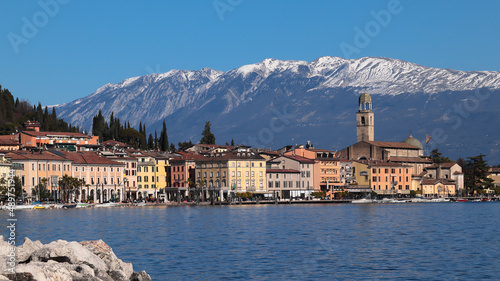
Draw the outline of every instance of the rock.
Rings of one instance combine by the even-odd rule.
[[[26,262],[30,258],[32,253],[42,248],[43,244],[39,241],[37,241],[33,242],[33,241],[26,237],[22,246],[17,247],[17,259],[19,263],[22,263]]]
[[[129,280],[132,281],[152,281],[151,277],[144,271],[140,271],[142,272],[134,272]]]
[[[96,241],[83,241],[79,243],[82,245],[100,258],[105,262],[108,267],[108,272],[122,272],[125,274],[121,278],[115,280],[123,280],[124,276],[126,281],[130,278],[133,272],[133,267],[131,263],[126,263],[116,257],[116,256],[110,247],[102,240]]]
[[[0,276],[1,277],[6,278],[4,279],[0,278],[0,280],[6,280],[25,281],[37,281],[33,276],[32,274],[25,272],[21,273],[15,273],[5,274],[5,276]]]
[[[78,281],[83,281],[98,280],[103,281],[144,280],[148,281],[151,280],[150,276],[144,271],[138,273],[133,271],[132,264],[124,262],[117,257],[109,246],[102,240],[95,241],[71,242],[60,240],[44,245],[39,241],[34,242],[26,237],[23,245],[16,248],[10,245],[0,235],[0,277],[0,281],[4,280],[39,281],[69,281],[73,280]],[[18,263],[16,267],[16,273],[5,271],[10,268],[7,263],[9,258],[7,255],[12,252],[12,247],[17,253],[17,257]]]
[[[41,249],[34,251],[31,255],[31,261],[38,262],[46,262],[50,260],[62,263],[66,263],[79,265],[84,264],[89,266],[96,271],[107,272],[108,268],[104,261],[77,242],[69,242],[60,240],[44,245]]]

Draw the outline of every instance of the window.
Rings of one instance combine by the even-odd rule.
[[[218,171],[217,170],[216,177],[220,177],[220,172]]]
[[[373,168],[372,171],[374,173],[376,173],[377,169],[375,168]]]
[[[141,167],[140,165],[137,169],[138,172],[141,172]]]
[[[260,178],[261,177],[263,176],[263,172],[261,170],[259,173]]]
[[[237,173],[238,177],[241,177],[241,171],[238,171]]]
[[[395,173],[395,169],[393,167],[391,170],[392,175],[393,174]]]
[[[375,176],[374,175],[372,181],[375,182],[377,182],[377,177]]]
[[[210,172],[210,176],[212,179],[213,175],[213,172]]]
[[[35,169],[35,165],[36,164],[32,163],[32,171],[36,170]]]
[[[249,177],[249,171],[246,171],[246,177]]]
[[[223,171],[223,177],[226,177],[226,171]]]
[[[280,183],[281,182],[277,181],[276,180],[275,185],[276,188],[280,188]]]
[[[144,182],[148,182],[149,181],[148,176],[144,176]]]
[[[204,177],[207,177],[207,172],[204,172]]]
[[[263,165],[264,164],[260,163],[260,167],[263,167]]]
[[[237,167],[240,167],[240,162],[237,162]]]
[[[254,162],[252,162],[251,165],[251,167],[254,167]]]
[[[287,181],[284,181],[283,183],[283,187],[286,188],[287,188]]]
[[[252,171],[251,174],[252,177],[254,177],[254,171]]]
[[[138,182],[142,182],[142,177],[140,176],[138,176],[137,179]]]
[[[198,172],[198,178],[202,177],[201,176],[201,172]]]

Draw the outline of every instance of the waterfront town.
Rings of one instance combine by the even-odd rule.
[[[38,121],[27,121],[18,133],[0,136],[0,175],[4,183],[10,175],[17,177],[22,187],[21,201],[28,203],[44,200],[86,203],[122,202],[135,202],[139,201],[160,202],[207,201],[225,202],[240,197],[261,200],[288,200],[318,197],[332,199],[341,199],[348,195],[352,198],[362,198],[368,196],[399,198],[447,198],[460,196],[465,189],[463,168],[456,162],[435,163],[424,151],[422,143],[411,135],[400,142],[375,141],[375,118],[370,95],[365,93],[359,96],[359,106],[356,116],[357,142],[339,151],[331,151],[314,147],[310,142],[304,145],[286,146],[275,151],[242,145],[195,144],[178,152],[143,151],[121,142],[111,140],[100,142],[99,137],[80,133],[41,131]],[[500,168],[490,168],[489,176],[497,188],[500,183]]]

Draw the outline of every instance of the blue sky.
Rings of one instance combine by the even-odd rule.
[[[29,1],[4,1],[0,13],[0,84],[16,96],[34,103],[40,102],[44,105],[63,103],[88,95],[106,83],[116,83],[130,77],[177,69],[197,70],[206,67],[225,71],[268,58],[311,61],[322,56],[335,56],[355,58],[367,56],[380,56],[400,59],[432,67],[466,70],[483,70],[500,71],[500,15],[500,1],[412,1],[408,0],[310,1],[280,0],[276,1],[244,0],[172,1],[87,1],[53,0]],[[347,53],[343,46],[355,48],[356,52]],[[357,30],[361,30],[368,40],[361,40]]]

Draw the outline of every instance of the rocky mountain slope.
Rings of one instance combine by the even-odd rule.
[[[131,126],[137,126],[140,121],[146,123],[148,132],[160,130],[162,121],[166,119],[170,141],[192,140],[198,142],[205,121],[211,121],[218,143],[229,142],[232,138],[237,142],[255,146],[276,148],[288,144],[303,143],[309,139],[318,147],[337,150],[355,142],[355,113],[357,109],[357,98],[363,91],[372,95],[375,115],[375,140],[401,141],[411,133],[421,140],[425,140],[425,134],[434,135],[429,149],[436,148],[453,158],[461,156],[465,157],[483,153],[490,155],[490,159],[500,163],[500,133],[491,122],[500,118],[500,112],[496,107],[500,97],[500,73],[484,71],[461,71],[431,68],[395,59],[369,57],[351,60],[334,57],[322,57],[310,62],[267,59],[259,63],[247,65],[225,72],[205,68],[197,71],[173,70],[163,74],[154,74],[126,79],[118,84],[107,84],[88,96],[69,103],[56,106],[57,113],[66,121],[89,130],[92,118],[100,109],[107,118],[112,112],[123,121],[130,121]]]

